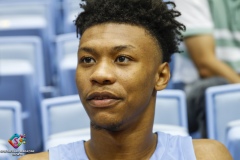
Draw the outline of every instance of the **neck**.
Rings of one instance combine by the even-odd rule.
[[[120,159],[128,160],[137,159],[150,159],[156,148],[157,142],[157,135],[152,133],[152,129],[154,116],[154,108],[149,107],[145,112],[142,118],[139,118],[136,122],[124,127],[118,131],[113,132],[105,130],[99,130],[92,127],[91,130],[91,140],[87,141],[85,145],[86,152],[90,160],[91,159],[96,159],[100,160],[113,159],[115,160]],[[148,115],[148,118],[145,116]]]
[[[98,160],[104,159],[102,160],[111,159],[126,159],[124,160],[133,159],[150,159],[151,156],[155,150],[157,143],[157,137],[156,135],[152,133],[152,130],[130,131],[125,131],[127,130],[116,132],[111,132],[99,130],[92,129],[91,132],[91,137],[92,137],[90,141],[86,142],[85,146],[87,154],[89,157],[89,159],[100,159]]]

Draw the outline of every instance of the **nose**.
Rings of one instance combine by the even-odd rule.
[[[114,67],[110,64],[107,62],[102,62],[100,63],[94,67],[94,70],[91,76],[90,77],[90,81],[94,84],[107,85],[112,84],[116,81],[116,77],[114,71]]]

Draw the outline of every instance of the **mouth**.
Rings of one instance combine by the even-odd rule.
[[[91,93],[88,97],[87,95],[87,101],[90,105],[90,106],[98,108],[114,107],[112,106],[114,106],[121,101],[121,98],[114,94],[109,92],[95,92]]]

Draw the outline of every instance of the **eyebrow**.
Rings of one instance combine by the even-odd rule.
[[[120,51],[128,49],[134,49],[135,47],[131,45],[118,45],[120,46],[116,46],[111,50],[116,51]]]
[[[85,47],[80,47],[78,51],[78,54],[81,50],[82,51],[95,54],[97,53],[93,48]]]
[[[134,49],[135,47],[131,45],[119,45],[117,46],[116,46],[111,49],[113,52],[117,52],[129,49]],[[88,47],[80,47],[78,52],[82,51],[94,54],[97,54],[97,51],[95,49]]]

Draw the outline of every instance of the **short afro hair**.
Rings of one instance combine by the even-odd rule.
[[[173,53],[180,52],[178,47],[180,42],[182,39],[181,31],[185,31],[185,26],[174,19],[182,14],[174,9],[176,4],[172,2],[164,2],[161,0],[82,0],[83,3],[80,4],[80,7],[84,9],[84,12],[80,13],[76,19],[75,22],[77,34],[82,35],[86,29],[95,25],[105,23],[123,23],[140,26],[147,30],[152,36],[156,38],[157,42],[163,53],[163,62],[170,62],[170,58]]]

